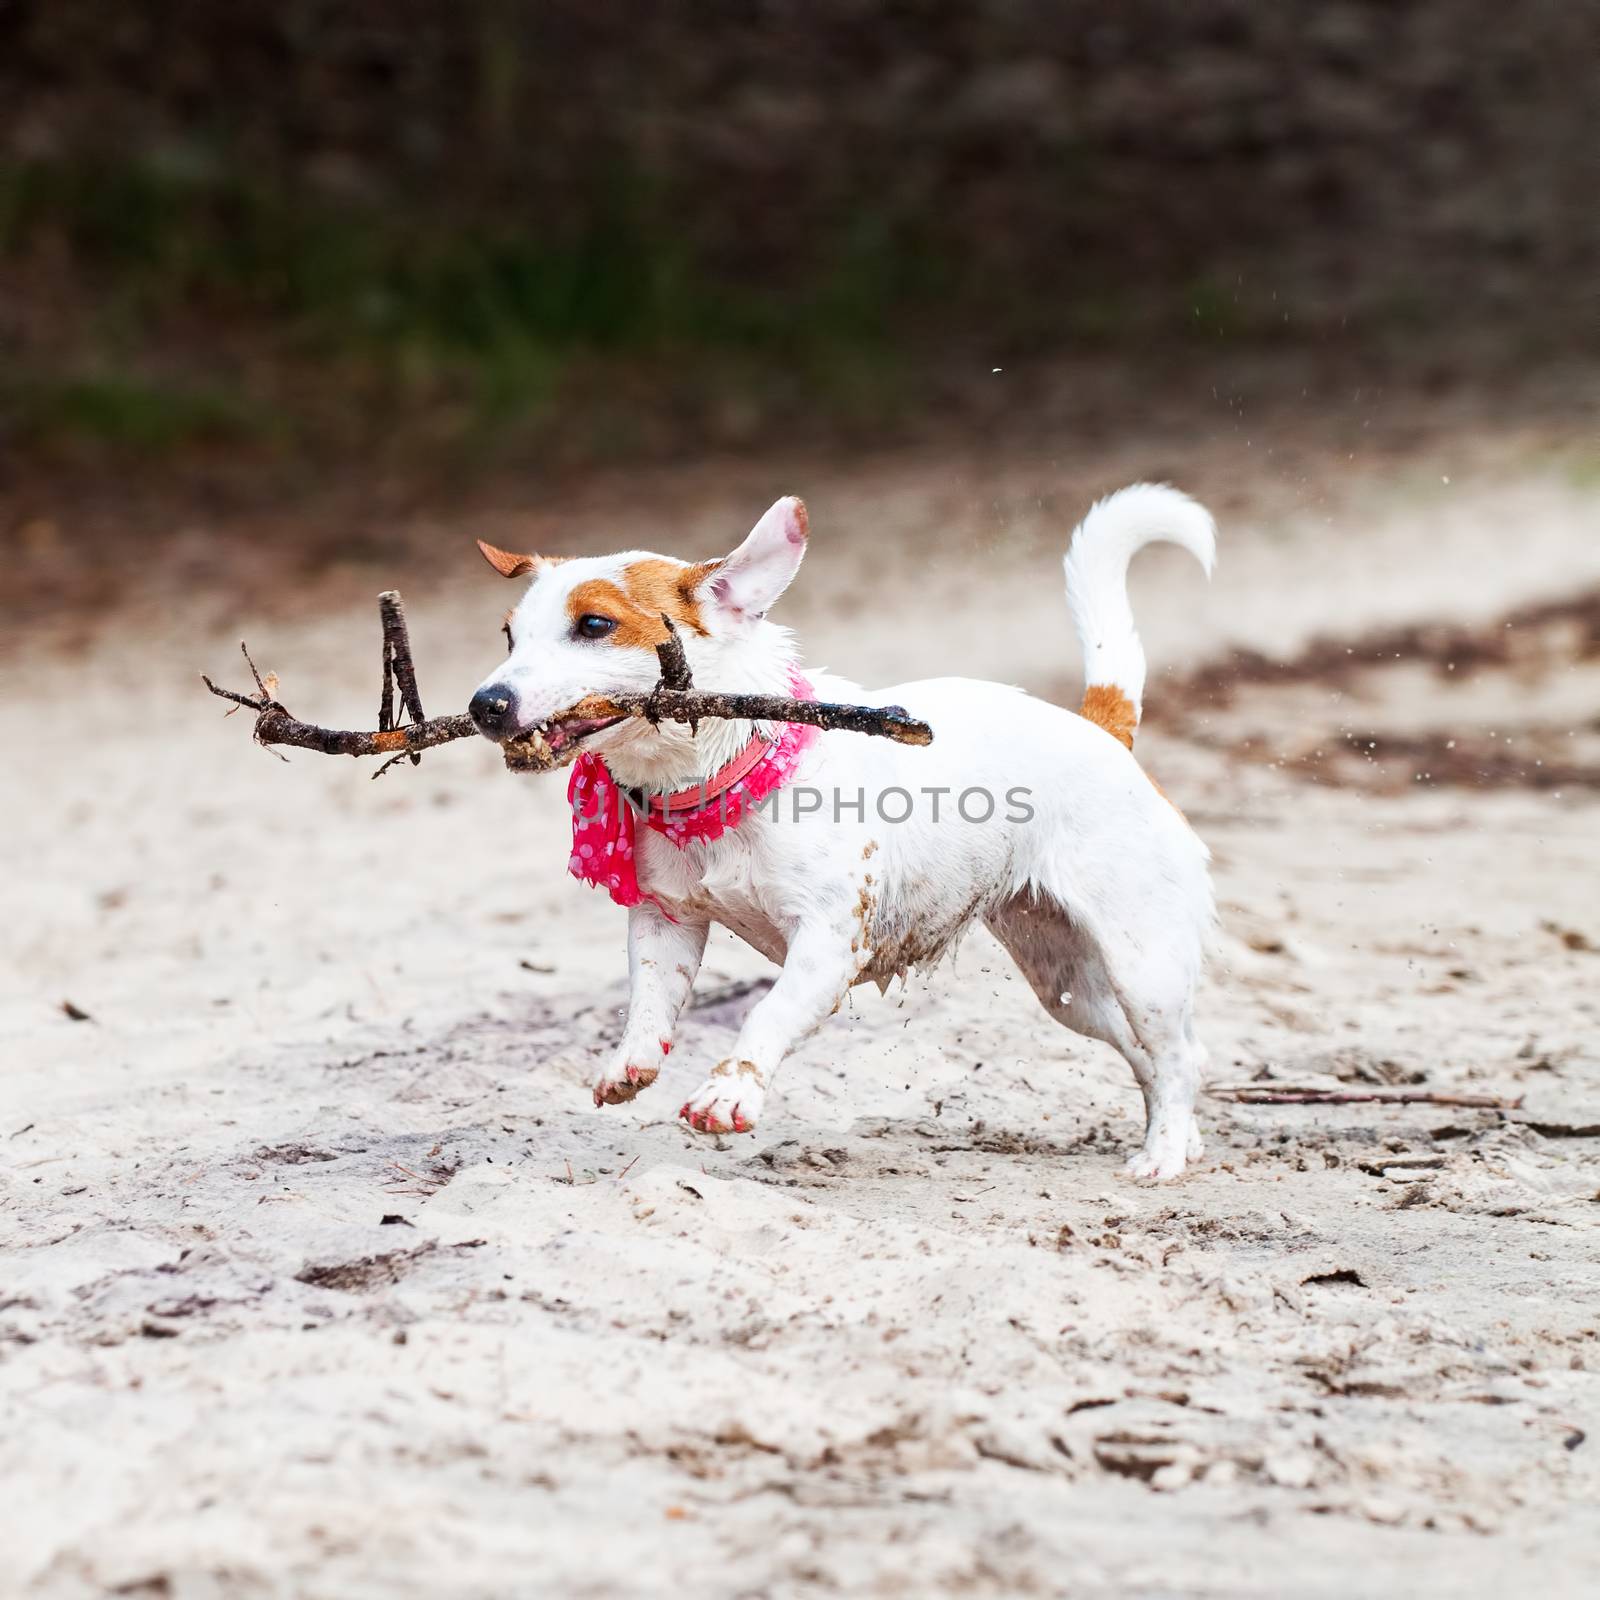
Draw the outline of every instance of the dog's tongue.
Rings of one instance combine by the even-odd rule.
[[[548,743],[553,750],[557,750],[591,732],[603,727],[615,718],[587,718],[569,721],[551,728],[546,736]]]

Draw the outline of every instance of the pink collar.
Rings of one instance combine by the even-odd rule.
[[[584,751],[575,764],[567,793],[573,816],[572,852],[568,869],[574,877],[606,889],[617,903],[630,907],[649,897],[637,882],[636,815],[680,850],[692,843],[714,840],[739,823],[747,813],[791,780],[803,755],[820,733],[808,724],[784,724],[775,739],[757,735],[731,760],[699,784],[645,802],[643,797],[621,788],[599,755]],[[797,672],[791,675],[790,689],[794,698],[813,699],[811,685]]]
[[[666,795],[652,795],[641,809],[647,809],[652,817],[663,818],[703,809],[730,791],[742,779],[746,778],[764,757],[775,748],[778,740],[755,733],[746,746],[713,774],[699,783]]]

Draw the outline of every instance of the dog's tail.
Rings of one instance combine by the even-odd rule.
[[[1202,505],[1170,486],[1138,483],[1099,500],[1076,529],[1064,559],[1067,600],[1084,658],[1086,688],[1079,714],[1101,726],[1131,749],[1140,715],[1147,666],[1127,595],[1126,574],[1130,558],[1148,543],[1162,541],[1177,544],[1192,554],[1209,576],[1215,560],[1215,524]]]

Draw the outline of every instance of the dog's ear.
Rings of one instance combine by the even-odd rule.
[[[732,621],[758,621],[790,584],[804,556],[808,534],[808,520],[804,503],[791,495],[775,501],[736,550],[712,566],[698,591],[701,600]]]
[[[475,542],[485,560],[505,578],[512,579],[523,576],[534,571],[549,559],[534,555],[515,554],[502,550],[480,539]]]

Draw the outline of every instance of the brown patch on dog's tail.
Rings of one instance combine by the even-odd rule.
[[[1098,725],[1131,750],[1139,719],[1138,713],[1132,701],[1120,688],[1109,684],[1094,684],[1086,687],[1079,710],[1080,716]]]

